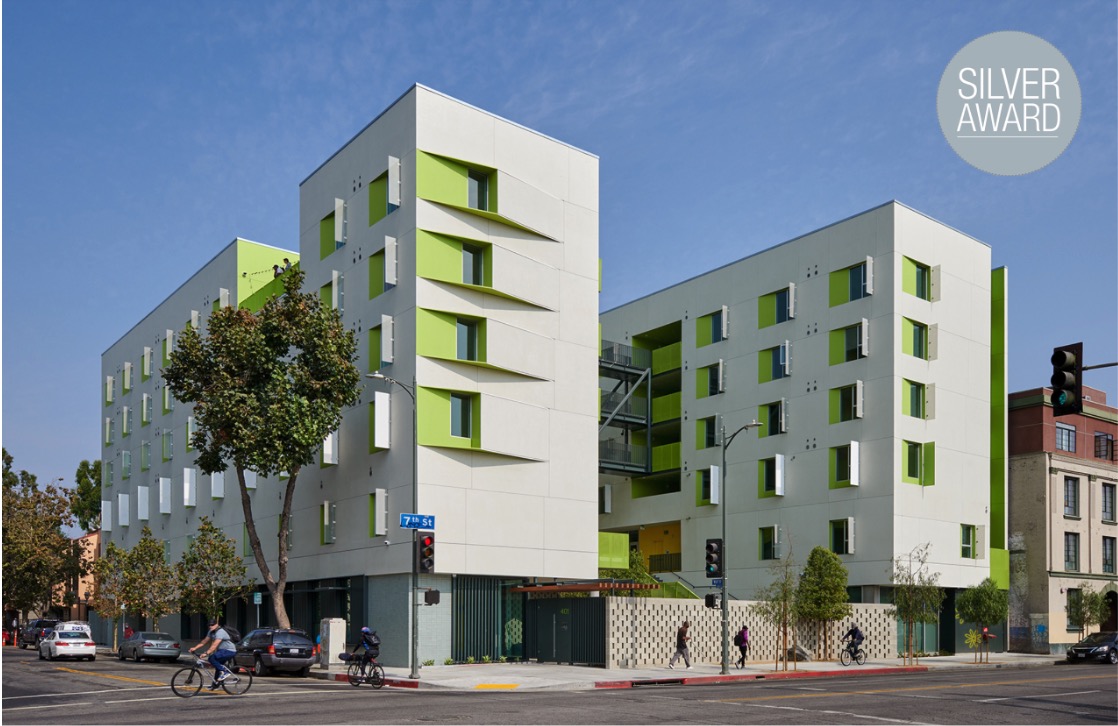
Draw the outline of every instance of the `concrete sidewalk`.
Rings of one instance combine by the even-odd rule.
[[[386,667],[386,682],[389,687],[460,690],[518,691],[525,690],[583,690],[601,688],[630,688],[804,678],[824,678],[929,672],[1024,668],[1053,665],[1065,661],[1057,656],[1013,653],[990,654],[990,664],[975,664],[973,654],[921,658],[916,666],[904,666],[900,659],[884,659],[846,667],[835,661],[797,663],[797,670],[774,671],[772,662],[749,662],[743,670],[731,667],[729,675],[721,675],[719,664],[695,663],[691,670],[679,665],[673,670],[665,666],[610,670],[592,667],[529,662],[434,666],[422,666],[419,681],[408,678],[408,668]],[[336,664],[327,669],[315,665],[311,670],[311,677],[330,680],[346,680],[344,664]]]

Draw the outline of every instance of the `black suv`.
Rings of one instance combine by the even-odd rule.
[[[301,676],[307,676],[310,668],[316,661],[315,644],[304,630],[294,629],[262,628],[248,632],[238,645],[234,663],[238,666],[251,669],[255,676],[265,676],[274,671],[296,672]]]
[[[55,626],[59,621],[55,619],[36,619],[27,624],[20,632],[19,637],[19,648],[24,649],[31,646],[37,649],[40,641],[52,632]]]

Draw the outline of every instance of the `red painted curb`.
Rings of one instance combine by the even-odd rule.
[[[390,677],[386,677],[384,683],[388,686],[402,688],[419,688],[419,682],[414,680],[406,679],[399,679]],[[349,682],[346,674],[342,673],[333,674],[333,681]]]
[[[898,667],[860,668],[847,670],[770,672],[759,674],[736,674],[708,676],[675,677],[595,682],[593,687],[610,689],[631,688],[638,686],[673,685],[695,685],[800,678],[854,677],[861,676],[928,672],[929,668],[925,666],[904,666]]]

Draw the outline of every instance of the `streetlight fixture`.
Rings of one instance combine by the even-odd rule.
[[[412,607],[410,657],[410,679],[420,679],[418,657],[418,587],[417,530],[412,528],[413,540],[412,547],[411,588],[410,599]],[[418,435],[416,381],[414,375],[411,387],[378,371],[366,375],[367,378],[382,380],[399,387],[408,394],[413,405],[413,451],[412,464],[413,512],[418,512],[418,476],[417,471],[418,445]]]
[[[722,562],[723,573],[721,591],[722,648],[721,675],[729,674],[729,631],[727,585],[729,569],[726,563],[726,555],[729,550],[727,542],[727,515],[728,499],[726,453],[728,447],[739,434],[749,429],[759,427],[763,425],[755,420],[742,426],[727,437],[724,422],[721,427],[721,495],[720,499],[722,543],[723,543]]]

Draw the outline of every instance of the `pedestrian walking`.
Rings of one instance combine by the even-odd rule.
[[[749,635],[748,626],[743,624],[741,629],[734,637],[734,645],[738,647],[740,655],[736,663],[739,669],[743,668],[748,654],[749,646]]]
[[[692,669],[689,653],[688,642],[690,640],[689,631],[690,621],[684,621],[682,625],[678,630],[676,636],[676,649],[668,665],[668,669],[673,669],[676,662],[682,656],[687,669]]]

